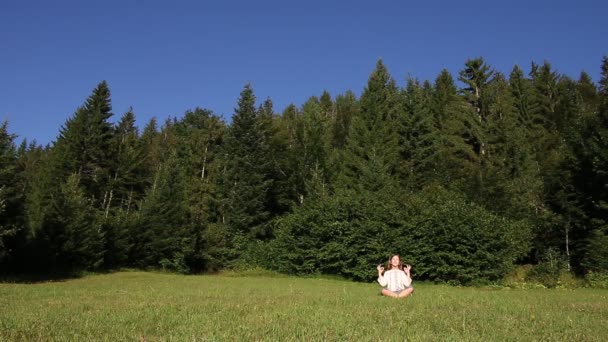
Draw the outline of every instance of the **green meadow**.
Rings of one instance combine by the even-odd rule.
[[[0,283],[0,341],[241,341],[274,340],[278,341],[301,340],[325,341],[340,340],[365,341],[375,340],[388,341],[504,341],[528,340],[569,341],[608,341],[608,291],[593,289],[514,289],[499,287],[457,287],[417,283],[414,295],[406,299],[385,298],[379,295],[379,286],[374,283],[359,283],[335,279],[232,274],[193,276],[144,272],[120,272],[110,274],[92,275],[77,279],[27,284],[21,283]]]

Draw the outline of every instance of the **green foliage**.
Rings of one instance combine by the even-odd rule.
[[[432,106],[432,111],[436,126],[439,131],[439,138],[438,155],[439,163],[436,170],[438,177],[438,183],[450,188],[462,190],[466,188],[470,178],[478,174],[478,166],[479,158],[474,148],[473,144],[480,132],[478,122],[472,106],[468,104],[459,95],[453,79],[447,70],[443,70],[437,78],[435,82],[431,100]]]
[[[0,126],[0,265],[12,255],[14,247],[12,241],[19,231],[23,230],[23,207],[24,203],[23,192],[23,184],[17,163],[17,152],[14,143],[15,135],[8,133],[8,122],[4,121]]]
[[[369,193],[359,195],[348,191],[331,197],[326,197],[298,208],[291,214],[278,219],[276,223],[276,239],[268,247],[274,257],[268,267],[283,272],[294,274],[337,274],[356,279],[370,279],[373,275],[374,270],[372,266],[389,257],[384,241],[388,239],[384,235],[389,231],[388,226],[396,224],[396,205],[393,201],[385,202]]]
[[[403,95],[403,115],[401,116],[400,143],[399,151],[401,156],[401,164],[399,168],[400,177],[404,187],[412,191],[421,189],[426,185],[440,179],[437,171],[439,163],[440,133],[431,112],[431,102],[432,90],[430,84],[425,83],[424,89],[415,79],[409,79]]]
[[[342,193],[300,208],[277,221],[277,238],[269,247],[275,254],[271,268],[283,272],[294,274],[337,274],[354,279],[373,279],[375,270],[374,266],[385,261],[393,253],[401,253],[402,259],[414,265],[416,278],[468,284],[476,280],[497,280],[510,270],[516,260],[527,253],[531,227],[524,222],[510,221],[489,213],[480,207],[466,202],[462,197],[439,188],[432,188],[419,195],[411,195],[404,201],[398,200],[394,193]]]
[[[540,262],[531,269],[526,278],[527,281],[539,283],[549,288],[557,288],[560,277],[567,267],[567,261],[556,249],[548,249],[540,258]]]
[[[113,164],[112,147],[113,129],[109,120],[112,115],[111,111],[110,92],[107,84],[104,80],[94,89],[92,94],[87,100],[84,105],[77,110],[73,117],[67,120],[61,131],[54,148],[55,152],[55,174],[60,180],[64,180],[74,173],[78,174],[86,195],[96,207],[103,207],[103,200],[106,194],[108,181],[110,177],[110,168]]]
[[[352,124],[344,151],[341,155],[338,186],[344,189],[354,189],[358,191],[377,191],[385,187],[391,187],[395,185],[395,176],[399,161],[399,145],[398,130],[401,111],[398,91],[394,81],[383,63],[379,60],[367,83],[360,100],[360,110],[357,115],[352,118]]]
[[[494,281],[502,278],[513,266],[516,261],[528,253],[531,234],[531,225],[525,221],[514,221],[492,214],[481,207],[469,202],[458,194],[441,189],[432,187],[427,189],[418,196],[412,196],[409,201],[409,211],[408,216],[413,218],[412,240],[417,252],[411,263],[416,265],[416,275],[426,279],[448,281],[464,284],[482,280]]]
[[[225,172],[222,180],[225,202],[222,214],[223,214],[232,234],[241,233],[254,237],[267,237],[269,233],[266,226],[267,221],[271,216],[268,194],[273,182],[271,177],[272,165],[270,150],[269,122],[255,110],[255,97],[249,84],[244,87],[239,100],[239,104],[232,119],[232,124],[227,134],[224,149]]]
[[[294,274],[330,274],[355,279],[373,279],[375,266],[396,251],[415,266],[415,278],[462,284],[497,281],[517,263],[534,264],[527,280],[546,287],[570,286],[572,272],[601,274],[607,269],[605,253],[608,211],[608,57],[602,61],[602,78],[597,86],[584,71],[577,81],[559,73],[548,63],[533,65],[528,76],[516,65],[507,78],[489,67],[482,58],[468,59],[458,75],[463,87],[459,90],[448,70],[443,70],[433,83],[409,79],[403,88],[398,87],[383,62],[379,60],[359,98],[350,90],[334,98],[325,90],[320,97],[313,96],[300,106],[290,105],[278,116],[269,98],[257,106],[251,85],[245,85],[230,123],[202,108],[187,111],[182,118],[150,119],[140,135],[131,109],[113,126],[109,86],[102,81],[62,128],[56,142],[45,147],[24,143],[17,149],[5,123],[0,131],[0,262],[4,271],[77,271],[101,267],[118,268],[125,265],[185,272],[200,272],[257,266]],[[559,262],[552,262],[546,251],[559,256]]]
[[[56,195],[54,202],[39,238],[49,247],[48,256],[52,260],[40,260],[44,263],[50,263],[50,268],[63,272],[69,273],[98,268],[103,260],[104,236],[99,225],[96,220],[95,211],[90,202],[86,197],[78,175],[73,174],[61,185],[60,190]]]
[[[585,281],[589,287],[601,289],[608,289],[608,272],[589,272],[584,276]]]
[[[168,160],[162,165],[155,176],[153,185],[147,192],[137,216],[131,239],[133,247],[130,259],[134,266],[145,268],[162,266],[182,270],[183,262],[183,256],[192,251],[193,238],[189,233],[186,222],[187,217],[187,210],[184,198],[184,175],[178,164],[175,156],[170,156]]]
[[[345,94],[337,96],[335,102],[336,113],[333,121],[332,132],[332,146],[336,148],[342,148],[346,145],[351,127],[353,117],[357,116],[360,109],[356,96],[352,91],[347,91]]]
[[[599,230],[594,230],[590,235],[586,247],[586,253],[582,262],[582,266],[587,270],[593,272],[608,272],[608,235]]]

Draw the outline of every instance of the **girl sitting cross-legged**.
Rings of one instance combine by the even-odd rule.
[[[393,255],[389,260],[387,267],[388,269],[385,273],[385,268],[381,265],[377,266],[378,274],[378,282],[383,288],[381,292],[382,295],[397,298],[403,298],[411,295],[414,289],[411,285],[412,281],[410,273],[411,267],[410,265],[402,266],[399,255]]]

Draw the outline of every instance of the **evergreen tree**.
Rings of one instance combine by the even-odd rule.
[[[329,186],[331,175],[329,166],[330,150],[330,132],[331,122],[325,115],[325,111],[320,102],[316,97],[311,97],[302,107],[301,114],[297,119],[294,144],[291,150],[292,170],[296,178],[298,200],[301,205],[310,195],[312,199],[329,194]]]
[[[90,202],[86,197],[77,173],[73,174],[63,183],[50,211],[47,223],[41,239],[48,241],[50,249],[51,268],[63,272],[71,272],[89,269],[94,269],[100,266],[103,260],[103,251],[104,243],[102,230],[97,222],[95,211]]]
[[[165,160],[156,171],[153,184],[148,188],[135,222],[133,246],[130,258],[132,264],[139,267],[146,268],[150,267],[155,268],[161,267],[167,269],[186,273],[190,271],[187,261],[187,256],[192,254],[195,236],[193,237],[187,223],[188,215],[184,169],[180,165],[175,150]]]
[[[339,182],[341,188],[351,188],[359,190],[376,191],[385,187],[392,188],[395,184],[395,175],[399,164],[398,151],[398,126],[400,115],[399,97],[396,84],[380,59],[370,77],[360,100],[360,112],[353,118],[352,125],[342,160],[343,165]]]
[[[485,91],[489,83],[491,82],[494,72],[485,62],[482,57],[466,60],[465,68],[459,72],[459,80],[464,83],[466,87],[462,91],[467,101],[475,110],[478,116],[479,123],[482,124],[487,119],[488,111],[488,100],[485,95]]]
[[[482,57],[466,60],[464,69],[459,72],[459,80],[465,84],[465,88],[461,89],[464,97],[476,114],[476,129],[471,130],[472,136],[468,137],[468,142],[472,147],[476,154],[478,163],[476,173],[477,177],[472,178],[472,182],[473,188],[469,190],[470,194],[476,197],[480,195],[484,190],[483,170],[487,161],[488,119],[489,115],[490,99],[487,93],[488,86],[494,75],[494,71],[486,64]]]
[[[111,155],[112,151],[113,128],[109,120],[112,115],[111,111],[110,92],[107,84],[104,80],[94,90],[83,106],[77,110],[73,117],[68,120],[62,129],[54,147],[56,151],[59,177],[64,180],[73,173],[77,173],[84,188],[86,196],[91,198],[96,207],[103,208],[103,201],[108,195],[108,185],[112,163]]]
[[[559,123],[559,119],[556,115],[556,109],[558,98],[558,88],[559,74],[554,70],[549,62],[545,61],[541,67],[533,63],[530,74],[532,77],[532,82],[536,92],[536,96],[535,100],[540,113],[543,118],[543,122],[546,129],[552,132],[556,130]]]
[[[266,224],[270,216],[267,200],[268,193],[273,181],[268,173],[271,163],[269,152],[270,147],[265,135],[263,124],[260,119],[255,107],[255,96],[251,87],[248,83],[241,93],[236,110],[232,118],[232,123],[227,133],[225,144],[225,173],[223,182],[225,195],[225,207],[223,213],[231,234],[236,234],[255,237],[262,237],[266,235]]]
[[[14,143],[15,135],[8,133],[8,122],[4,121],[0,126],[0,265],[14,253],[14,237],[23,230],[23,204],[24,200],[23,195],[23,184],[20,170],[18,169],[17,158],[17,152]]]
[[[289,182],[289,176],[285,171],[286,166],[284,161],[287,157],[288,149],[288,140],[281,134],[282,124],[280,118],[274,111],[273,104],[270,98],[267,98],[258,110],[258,125],[262,135],[262,139],[268,146],[268,162],[266,170],[261,170],[272,182],[267,195],[267,205],[272,217],[287,212],[293,203],[293,199]]]
[[[599,83],[599,109],[596,115],[588,121],[586,133],[589,134],[586,143],[588,151],[583,158],[587,170],[583,190],[589,222],[595,232],[589,236],[587,251],[583,263],[588,269],[600,269],[604,271],[608,271],[606,267],[606,249],[598,247],[605,241],[608,234],[608,121],[608,56],[604,56],[601,67],[601,79]]]
[[[432,182],[437,180],[436,170],[438,162],[438,154],[440,139],[438,130],[431,112],[431,103],[432,91],[431,86],[427,81],[424,87],[420,85],[419,81],[409,78],[404,93],[404,109],[401,134],[400,135],[400,152],[403,164],[400,168],[402,174],[401,178],[405,186],[412,190],[419,189]]]
[[[588,117],[597,111],[599,104],[599,100],[598,91],[596,86],[593,82],[591,78],[586,72],[582,72],[578,80],[576,92],[578,97],[578,101],[581,106],[582,116]]]
[[[348,90],[345,94],[337,96],[335,101],[336,113],[335,120],[333,121],[332,134],[332,146],[335,148],[342,149],[346,145],[351,127],[353,118],[359,115],[359,104],[355,94]]]
[[[182,120],[176,124],[176,131],[179,141],[178,151],[181,162],[185,170],[186,183],[185,188],[186,193],[185,198],[188,211],[188,221],[190,238],[194,240],[191,253],[186,256],[186,263],[191,271],[197,272],[212,268],[214,256],[209,252],[209,234],[211,225],[221,221],[220,213],[221,199],[218,187],[218,179],[221,170],[219,161],[221,145],[223,141],[225,128],[224,122],[209,110],[197,108],[192,111],[187,111]]]
[[[110,178],[108,182],[106,194],[104,198],[104,206],[101,219],[106,242],[105,267],[115,267],[127,262],[128,252],[131,247],[129,239],[133,221],[132,215],[143,195],[146,184],[142,177],[145,173],[143,152],[139,146],[138,130],[135,126],[135,116],[131,108],[122,116],[115,129],[114,140],[112,146],[114,150],[112,161]]]
[[[333,102],[330,93],[325,90],[322,94],[319,100],[319,103],[323,111],[325,119],[329,122],[334,122],[335,120],[336,114],[336,110],[334,102]]]
[[[479,157],[474,147],[480,132],[479,123],[476,119],[477,115],[472,109],[473,107],[468,104],[459,95],[453,79],[447,70],[443,70],[435,81],[432,100],[432,111],[436,126],[440,133],[440,142],[438,152],[438,157],[440,161],[437,172],[440,176],[440,183],[450,188],[466,189],[470,177],[478,172]]]
[[[520,119],[518,110],[521,103],[513,94],[512,87],[501,73],[496,73],[493,79],[488,86],[486,92],[488,99],[488,113],[486,126],[487,146],[487,160],[482,170],[485,185],[482,194],[482,202],[488,209],[505,216],[518,219],[530,218],[533,214],[537,204],[537,199],[541,192],[542,185],[536,171],[537,167],[531,150],[528,144],[524,121]]]

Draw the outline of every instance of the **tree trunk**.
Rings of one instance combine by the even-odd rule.
[[[205,172],[207,157],[208,147],[208,143],[205,147],[204,153],[203,164],[202,170],[201,173],[201,179],[203,179],[204,181]]]

